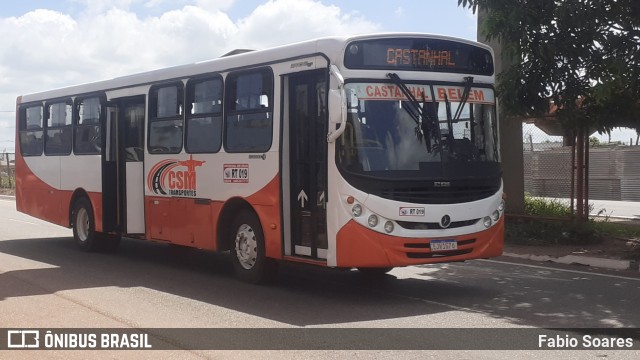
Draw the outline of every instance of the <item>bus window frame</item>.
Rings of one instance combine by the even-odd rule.
[[[206,74],[189,78],[185,87],[185,92],[184,111],[185,115],[184,128],[184,137],[183,146],[186,153],[193,154],[200,154],[219,153],[222,148],[224,135],[225,132],[224,127],[225,90],[225,81],[221,74],[217,73],[210,74]],[[197,119],[206,118],[211,117],[214,122],[216,117],[220,119],[219,134],[219,146],[215,149],[203,151],[194,151],[189,148],[189,140],[190,120]],[[208,81],[215,81],[218,80],[221,87],[220,110],[217,112],[208,112],[195,114],[191,114],[193,101],[191,100],[195,100],[195,86]]]
[[[24,157],[33,157],[42,156],[44,153],[45,122],[45,116],[44,112],[45,110],[43,102],[35,102],[20,104],[19,108],[18,121],[18,128],[19,136],[18,138],[21,155]],[[39,153],[25,153],[22,138],[22,134],[36,133],[34,132],[41,132],[41,140],[40,149]],[[40,115],[41,113],[40,125],[39,129],[29,129],[27,125],[27,118],[26,120],[27,109],[39,106],[41,109]]]
[[[273,69],[269,66],[263,67],[234,71],[227,74],[225,79],[223,127],[223,144],[225,152],[230,153],[264,153],[269,151],[273,147],[274,125],[275,86],[275,81]],[[268,114],[268,118],[270,123],[270,132],[269,143],[262,148],[253,149],[243,148],[238,149],[229,147],[229,119],[234,116],[240,117],[244,115],[259,115],[261,114]],[[264,85],[264,79],[268,79],[269,83],[266,89],[267,93],[265,95],[265,88],[263,85],[261,97],[266,95],[268,100],[268,106],[239,110],[235,109],[231,110],[231,102],[237,100],[237,81],[240,76],[254,74],[262,75]],[[233,89],[234,93],[230,96]]]
[[[73,109],[73,146],[72,146],[74,155],[101,155],[105,144],[104,127],[106,116],[106,95],[103,93],[95,93],[93,94],[84,94],[75,97]],[[77,131],[82,128],[95,127],[97,124],[99,128],[100,138],[100,149],[95,149],[98,151],[78,151],[78,140]],[[87,124],[80,124],[80,114],[79,112],[81,103],[86,100],[92,98],[98,98],[100,105],[100,111],[98,121],[97,123]]]
[[[182,152],[185,144],[185,118],[186,114],[185,107],[186,100],[185,95],[185,85],[183,81],[172,81],[168,82],[156,84],[150,87],[148,95],[147,120],[148,119],[146,127],[147,134],[146,139],[146,146],[148,153],[157,155],[164,154],[178,154]],[[162,150],[163,146],[154,147],[152,152],[151,139],[151,131],[153,124],[160,122],[167,122],[170,121],[180,121],[181,125],[180,145],[177,150],[172,151],[167,147],[168,152]],[[179,102],[177,105],[178,115],[158,117],[157,113],[158,107],[158,101],[157,90],[164,88],[175,87],[177,87],[177,99]]]
[[[74,119],[74,103],[73,99],[69,97],[69,98],[54,99],[45,101],[43,111],[43,122],[44,128],[43,141],[44,143],[43,148],[45,156],[67,156],[71,155],[74,149],[74,125],[73,127]],[[48,151],[47,146],[49,139],[49,130],[63,130],[68,129],[70,133],[68,141],[68,152],[54,152]],[[49,125],[50,116],[51,116],[49,107],[58,104],[64,104],[70,106],[71,110],[71,120],[69,124],[54,126]]]

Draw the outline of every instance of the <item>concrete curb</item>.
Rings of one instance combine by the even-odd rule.
[[[617,270],[638,270],[638,263],[630,260],[622,260],[601,258],[569,255],[561,257],[554,257],[546,255],[517,254],[506,252],[502,254],[505,256],[541,262],[551,262],[563,264],[575,264],[591,266],[601,268]]]
[[[5,195],[0,195],[0,199],[9,200],[15,200],[15,196]]]

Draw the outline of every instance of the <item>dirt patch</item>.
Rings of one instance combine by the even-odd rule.
[[[505,244],[505,252],[520,254],[542,255],[546,255],[554,257],[561,257],[569,255],[628,260],[640,260],[640,240],[623,239],[614,237],[605,237],[602,241],[594,244],[572,245],[543,245]]]

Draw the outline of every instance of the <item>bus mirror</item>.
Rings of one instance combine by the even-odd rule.
[[[334,142],[345,130],[346,120],[347,116],[346,95],[344,88],[344,79],[336,66],[332,65],[330,69],[330,74],[336,78],[338,85],[338,89],[331,89],[329,92],[329,98],[328,102],[329,106],[329,132],[327,136],[327,141],[330,143]],[[335,128],[339,123],[339,128]]]

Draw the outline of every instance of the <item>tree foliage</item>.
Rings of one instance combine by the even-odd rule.
[[[458,5],[476,10],[480,8],[488,11],[483,31],[487,38],[501,41],[505,56],[512,60],[513,65],[499,76],[497,89],[506,110],[512,115],[527,116],[540,116],[549,112],[551,98],[558,107],[557,117],[568,128],[584,125],[594,127],[600,131],[610,131],[613,127],[622,126],[640,129],[640,0],[458,0]]]

